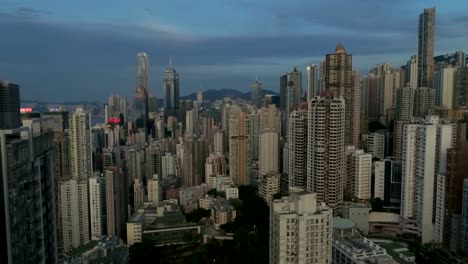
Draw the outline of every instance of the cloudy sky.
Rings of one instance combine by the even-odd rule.
[[[180,74],[182,95],[196,91],[201,84],[203,89],[215,89],[228,88],[248,91],[249,84],[257,76],[266,89],[278,90],[280,75],[298,65],[305,71],[305,65],[322,61],[326,53],[333,52],[337,42],[343,42],[348,52],[353,54],[353,66],[365,75],[374,64],[388,62],[399,66],[417,51],[417,38],[418,16],[425,7],[437,6],[436,55],[459,50],[468,51],[468,1],[464,0],[325,0],[134,0],[71,1],[37,0],[0,0],[0,79],[20,83],[22,99],[32,99],[58,102],[76,100],[104,101],[111,94],[134,96],[136,54],[142,50],[148,53],[151,71],[150,82],[151,91],[158,97],[162,96],[162,72],[168,65],[170,55],[175,67]]]

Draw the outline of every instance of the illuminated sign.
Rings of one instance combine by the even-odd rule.
[[[121,122],[120,118],[109,118],[108,121],[108,123],[120,123]]]
[[[20,108],[20,113],[28,113],[32,112],[32,108]]]

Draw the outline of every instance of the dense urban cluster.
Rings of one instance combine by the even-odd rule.
[[[353,263],[468,263],[468,68],[464,51],[434,57],[435,8],[426,8],[419,17],[418,50],[402,67],[396,67],[387,63],[379,64],[363,76],[353,67],[352,56],[341,43],[320,63],[307,66],[305,88],[301,69],[297,67],[279,77],[279,94],[265,93],[261,82],[257,80],[250,84],[250,99],[229,97],[207,100],[200,88],[194,100],[181,99],[178,74],[171,62],[163,74],[162,100],[156,97],[161,90],[149,88],[149,57],[145,52],[137,53],[135,96],[128,100],[125,96],[112,95],[99,111],[84,105],[59,105],[35,111],[36,104],[20,102],[20,86],[6,81],[0,82],[0,167],[2,176],[0,206],[0,227],[3,242],[0,251],[0,263]]]

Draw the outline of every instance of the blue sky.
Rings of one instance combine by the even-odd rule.
[[[468,51],[468,0],[437,1],[431,0],[410,1],[406,0],[277,0],[171,0],[131,1],[127,0],[99,1],[0,0],[0,78],[21,84],[21,98],[52,101],[56,102],[78,100],[104,101],[111,93],[132,97],[134,93],[136,54],[142,50],[148,53],[151,71],[150,82],[151,91],[158,97],[162,96],[162,74],[172,55],[174,66],[180,74],[181,94],[187,94],[197,90],[200,86],[204,89],[216,89],[227,88],[248,91],[249,84],[258,76],[266,89],[278,90],[280,75],[298,65],[305,71],[306,64],[321,62],[326,53],[333,52],[337,43],[341,41],[353,56],[354,67],[364,75],[377,63],[388,62],[400,67],[417,49],[418,14],[426,7],[437,6],[436,55],[459,50]]]

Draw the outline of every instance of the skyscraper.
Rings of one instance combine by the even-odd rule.
[[[259,134],[259,175],[263,176],[270,172],[279,172],[279,137],[277,132],[271,131],[266,131]]]
[[[167,116],[176,116],[179,120],[179,111],[180,107],[179,96],[179,76],[175,69],[172,66],[172,61],[169,66],[165,71],[163,79],[163,90],[165,98],[164,100],[165,114]]]
[[[419,17],[418,44],[418,87],[433,87],[433,83],[434,61],[434,47],[435,25],[435,7],[431,8],[425,8],[423,12]]]
[[[120,118],[121,124],[123,124],[128,121],[127,104],[127,98],[123,96],[114,95],[109,97],[108,103],[109,111],[109,117],[112,118]],[[108,122],[108,119],[104,121]]]
[[[318,96],[320,92],[319,85],[319,68],[316,64],[312,64],[308,66],[307,67],[307,101],[310,101],[314,96]]]
[[[454,108],[457,108],[464,107],[468,106],[468,67],[464,67],[456,70],[454,76],[454,89],[453,104]]]
[[[339,43],[336,48],[334,54],[326,54],[326,64],[325,89],[333,94],[334,97],[342,96],[345,101],[345,145],[357,145],[359,141],[360,109],[360,102],[361,86],[359,74],[352,71],[352,55],[347,53],[342,43]]]
[[[404,85],[407,86],[415,88],[418,87],[418,63],[417,56],[413,55],[407,62],[406,66],[405,81]]]
[[[343,200],[343,183],[345,175],[345,102],[342,97],[335,97],[329,94],[324,94],[326,97],[316,97],[309,102],[307,164],[307,191],[317,192],[317,200],[320,202],[325,202],[328,206],[333,207]]]
[[[308,120],[307,115],[307,111],[301,109],[297,109],[290,113],[289,123],[288,130],[290,137],[288,144],[289,148],[288,171],[287,171],[289,178],[289,187],[298,188],[306,191],[307,185],[307,130]]]
[[[433,88],[423,87],[419,87],[415,89],[414,98],[414,111],[413,116],[416,117],[420,117],[422,118],[429,114],[429,110],[433,108],[435,104],[435,91]]]
[[[446,161],[447,149],[451,148],[452,138],[452,125],[439,124],[439,118],[436,116],[427,116],[424,124],[409,124],[404,126],[403,140],[402,173],[403,173],[402,186],[401,215],[404,220],[415,219],[417,234],[420,238],[422,243],[426,243],[435,239],[435,224],[433,221],[433,215],[435,215],[434,197],[437,193],[434,185],[437,173],[443,168]]]
[[[251,183],[250,174],[250,164],[251,160],[250,153],[249,122],[247,114],[241,111],[231,113],[229,120],[229,165],[230,175],[237,186],[242,185],[248,185]]]
[[[456,69],[451,67],[446,67],[438,70],[435,74],[434,84],[435,94],[435,106],[443,106],[449,109],[453,109],[454,81],[454,75]]]
[[[148,57],[145,52],[141,52],[137,54],[136,84],[135,89],[135,96],[133,108],[133,112],[134,119],[141,119],[143,120],[139,123],[143,125],[139,128],[144,128],[146,131],[146,125],[148,118],[148,100],[150,92],[149,87],[149,66]]]
[[[75,112],[70,116],[69,123],[69,131],[70,141],[72,176],[74,178],[87,181],[91,177],[93,176],[92,159],[91,134],[91,115],[84,112],[83,108],[77,108]]]
[[[251,103],[259,108],[262,106],[263,92],[262,87],[262,83],[257,80],[250,85],[251,97]]]
[[[294,67],[293,71],[287,73],[280,77],[280,109],[282,113],[282,133],[287,139],[289,113],[299,105],[302,91],[302,73],[298,67]]]

